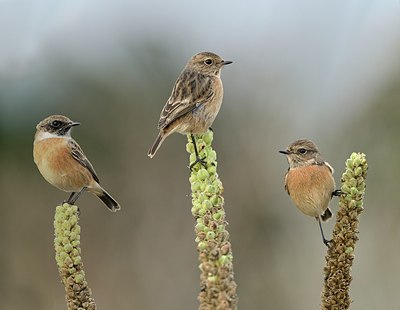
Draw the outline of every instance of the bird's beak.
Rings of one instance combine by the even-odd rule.
[[[227,61],[223,60],[222,62],[222,66],[227,65],[233,63],[232,61]]]
[[[69,128],[80,125],[80,123],[78,122],[71,122],[68,126]]]
[[[286,155],[291,154],[286,150],[281,150],[278,152]]]

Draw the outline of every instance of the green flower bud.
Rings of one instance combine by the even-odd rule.
[[[198,180],[197,175],[193,173],[192,173],[189,179],[190,183],[193,183]]]
[[[219,191],[217,187],[213,185],[207,185],[204,191],[208,194],[212,195],[218,193],[218,191]]]
[[[189,159],[190,159],[190,163],[194,163],[196,161],[196,157],[195,153],[191,153]]]
[[[202,208],[204,208],[209,210],[213,208],[213,205],[210,200],[204,200],[202,204]]]
[[[361,175],[363,171],[362,167],[359,167],[355,168],[354,172],[355,176],[360,176]]]
[[[73,249],[70,254],[72,256],[76,256],[80,255],[80,249],[81,248],[77,247]]]
[[[204,180],[209,177],[209,173],[206,169],[202,168],[197,172],[197,175],[198,179],[202,181],[203,180]]]
[[[187,143],[186,146],[186,151],[189,153],[194,153],[194,147],[193,143]]]
[[[224,264],[230,263],[230,259],[227,255],[223,255],[219,257],[218,262],[222,265],[226,265]]]
[[[72,226],[76,224],[78,220],[76,215],[71,215],[70,220],[70,225]]]
[[[210,282],[216,282],[217,280],[217,276],[210,276],[206,279]]]
[[[72,267],[70,268],[68,268],[68,272],[69,274],[73,274],[76,273],[77,269],[76,271],[76,268]]]
[[[72,251],[73,247],[72,244],[68,243],[64,245],[64,251],[68,253]]]
[[[345,249],[345,253],[348,254],[349,254],[353,253],[354,249],[352,247],[348,247]]]
[[[218,226],[217,231],[220,232],[224,232],[225,230],[225,225],[223,224],[219,225]]]
[[[347,170],[343,176],[345,179],[350,179],[354,177],[354,172],[351,170]]]
[[[348,185],[352,187],[356,187],[357,185],[357,180],[354,178],[352,178],[348,180]]]
[[[358,193],[358,189],[355,187],[353,187],[350,189],[350,193],[352,196],[356,196]]]
[[[78,283],[82,283],[84,280],[84,275],[80,274],[77,274],[75,277],[75,282]]]
[[[216,235],[215,236],[215,232],[211,231],[208,231],[206,235],[206,239],[208,240],[213,239],[215,239]]]
[[[217,205],[218,201],[218,196],[216,195],[214,195],[210,197],[210,200],[211,202],[214,206]]]
[[[210,150],[210,151],[207,155],[207,160],[210,162],[215,162],[217,157],[216,152],[214,150]]]
[[[193,216],[196,216],[198,213],[200,209],[201,208],[197,207],[193,206],[191,209],[191,212]]]
[[[195,228],[199,231],[204,231],[206,226],[204,224],[200,223],[196,224]]]
[[[196,141],[197,146],[199,151],[203,149],[206,145],[203,139],[204,138],[197,138]]]
[[[220,213],[216,213],[212,215],[213,219],[217,221],[218,220],[221,218],[221,214]]]
[[[198,245],[199,250],[204,250],[208,247],[207,242],[203,241],[201,242],[199,242]]]
[[[82,260],[81,261],[81,256],[77,256],[73,258],[73,261],[74,265],[78,265],[81,264]]]
[[[199,191],[201,187],[201,183],[197,181],[195,183],[194,181],[191,185],[191,190],[194,191]]]
[[[216,174],[217,169],[215,165],[211,165],[207,168],[207,172],[208,171],[210,175],[212,175]]]
[[[211,145],[211,144],[213,140],[213,132],[211,131],[206,131],[208,132],[204,134],[203,139],[206,144],[207,145]]]
[[[205,208],[200,208],[198,212],[199,216],[203,216],[207,213],[207,209]]]
[[[350,189],[348,185],[345,183],[343,183],[341,189],[342,192],[346,193],[350,193]]]

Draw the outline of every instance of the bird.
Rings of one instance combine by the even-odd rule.
[[[70,196],[65,202],[73,205],[83,192],[87,191],[92,193],[98,197],[107,207],[110,211],[115,212],[122,208],[119,204],[99,183],[99,179],[92,165],[78,144],[71,136],[71,129],[76,126],[80,125],[80,123],[71,121],[68,117],[61,115],[51,115],[37,124],[33,147],[33,153],[34,161],[45,180],[57,188],[66,192],[71,192]]]
[[[322,237],[323,243],[328,246],[330,241],[325,238],[321,223],[321,218],[324,222],[332,218],[332,213],[328,206],[330,201],[333,196],[338,196],[341,194],[340,190],[335,190],[335,181],[333,176],[334,170],[328,162],[324,161],[320,152],[317,147],[312,141],[305,139],[301,139],[295,141],[288,146],[286,150],[278,151],[286,156],[289,166],[284,178],[285,182],[284,186],[292,201],[301,212],[317,219]]]
[[[196,161],[189,167],[191,168],[197,163],[205,164],[204,159],[199,158],[194,135],[204,133],[210,128],[216,117],[220,109],[223,98],[223,87],[221,79],[221,70],[224,66],[232,63],[232,61],[226,61],[216,54],[211,52],[201,52],[191,57],[176,81],[170,96],[162,110],[158,124],[159,133],[154,143],[148,152],[148,157],[153,158],[164,140],[170,135],[175,132],[183,134],[190,134],[193,143],[196,156]]]

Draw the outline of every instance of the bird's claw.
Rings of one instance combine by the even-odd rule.
[[[193,167],[198,163],[201,163],[199,164],[203,165],[204,168],[207,168],[207,162],[205,161],[206,157],[200,158],[201,157],[196,157],[195,163],[194,161],[189,167],[189,168],[192,172]]]
[[[323,241],[324,244],[329,248],[330,248],[330,243],[334,240],[330,239],[332,240],[328,240],[324,238]]]
[[[343,195],[344,194],[343,191],[340,190],[340,189],[336,189],[338,190],[333,191],[331,195],[333,196],[331,197],[335,196],[339,197]]]

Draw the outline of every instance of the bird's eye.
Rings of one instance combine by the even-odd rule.
[[[301,154],[306,154],[307,152],[307,150],[303,148],[301,148],[297,151]]]
[[[209,58],[207,59],[203,62],[207,65],[212,65],[213,64],[213,60]]]
[[[53,121],[52,121],[50,125],[51,125],[51,127],[55,128],[59,128],[61,125],[62,124],[61,121],[55,120]]]

